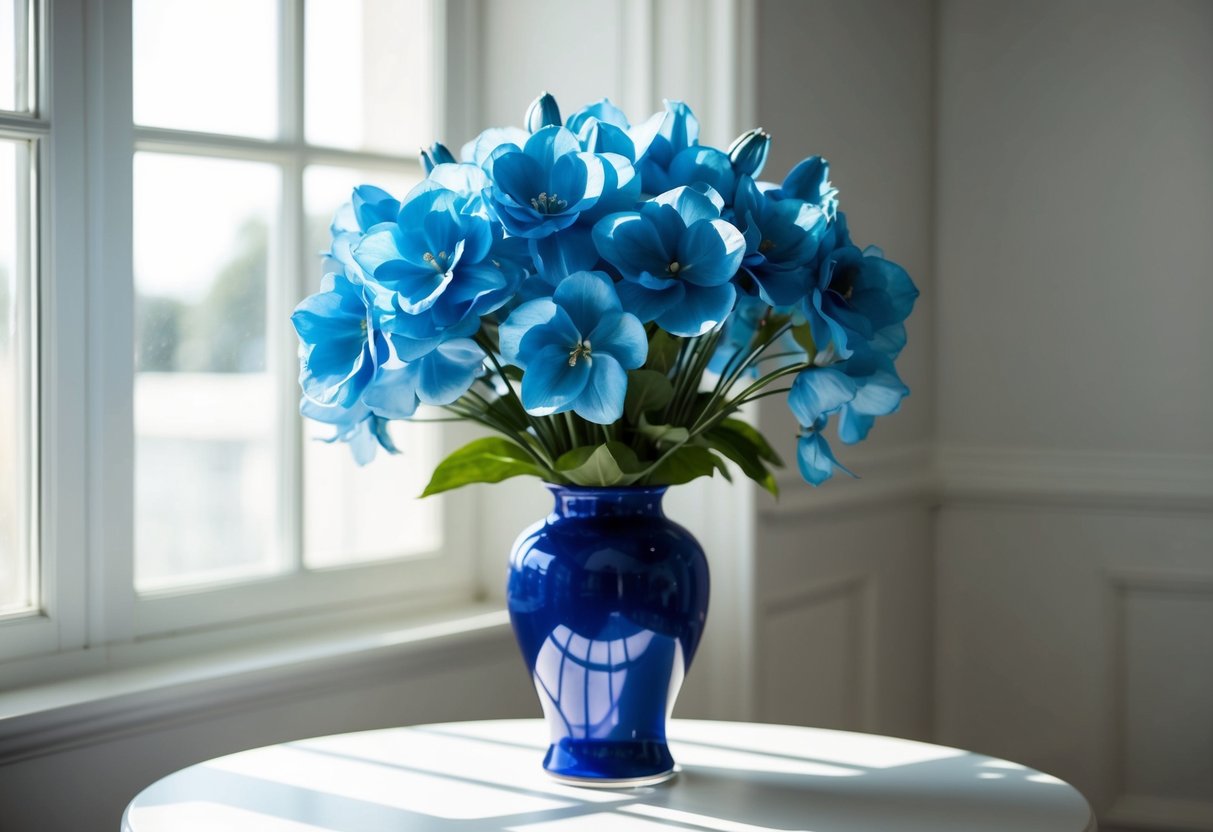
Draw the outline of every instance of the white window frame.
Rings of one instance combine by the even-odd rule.
[[[171,640],[218,646],[287,630],[293,633],[330,626],[336,621],[388,620],[434,608],[473,602],[484,595],[476,523],[478,495],[469,490],[446,497],[442,554],[310,571],[301,568],[301,422],[290,405],[280,444],[285,485],[284,549],[295,557],[293,573],[232,584],[142,595],[134,590],[134,400],[133,159],[136,149],[272,161],[283,170],[277,280],[270,278],[277,305],[285,311],[319,286],[320,270],[303,262],[302,174],[306,163],[407,170],[410,161],[378,153],[309,147],[303,143],[303,0],[279,0],[281,36],[279,83],[281,136],[271,141],[134,126],[133,117],[131,0],[37,0],[35,15],[43,45],[37,77],[39,111],[21,121],[46,139],[38,166],[39,246],[38,268],[40,389],[36,409],[42,440],[39,446],[39,557],[41,608],[39,614],[0,621],[0,688],[103,668],[133,660],[146,643],[148,655],[162,655]],[[434,20],[436,136],[470,136],[478,107],[473,95],[463,93],[476,76],[476,16],[463,4],[432,0]],[[269,371],[277,371],[282,403],[297,401],[295,340],[284,315],[279,330],[267,332]],[[461,426],[444,429],[444,444],[453,447],[469,435]],[[16,120],[5,115],[1,130]]]

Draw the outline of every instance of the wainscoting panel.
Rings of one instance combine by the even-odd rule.
[[[1116,663],[1120,752],[1119,792],[1110,814],[1140,815],[1144,806],[1153,806],[1154,815],[1185,816],[1199,828],[1213,829],[1213,577],[1145,573],[1115,575],[1116,642],[1112,660]]]
[[[755,719],[766,721],[877,732],[926,739],[929,735],[931,564],[930,506],[924,494],[908,488],[895,498],[875,502],[835,503],[828,512],[762,513],[758,527],[755,563]]]
[[[1213,831],[1213,523],[1203,479],[1170,478],[1167,485],[1136,499],[1123,475],[1116,490],[1077,487],[1087,475],[1076,468],[1060,481],[1071,485],[1059,500],[1057,478],[1032,475],[1030,464],[1012,478],[982,482],[944,465],[944,500],[937,522],[935,739],[1021,762],[1071,781],[1089,798],[1105,827]],[[972,470],[1000,471],[994,464]]]
[[[857,730],[864,727],[860,704],[866,700],[865,664],[869,661],[865,631],[870,623],[865,580],[857,577],[772,601],[763,610],[759,639],[763,645],[782,645],[780,652],[770,651],[761,669],[756,693],[760,711],[765,720],[787,724],[806,724],[810,716],[817,727]]]

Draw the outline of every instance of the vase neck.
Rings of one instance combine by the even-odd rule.
[[[638,516],[663,517],[662,499],[667,487],[582,487],[547,484],[555,499],[554,514],[561,518]]]

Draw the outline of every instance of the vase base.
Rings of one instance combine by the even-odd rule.
[[[670,770],[655,774],[636,777],[622,778],[582,777],[560,774],[547,771],[548,776],[558,783],[585,788],[612,789],[623,789],[645,787],[659,784],[674,778],[679,772],[680,768],[676,766]]]

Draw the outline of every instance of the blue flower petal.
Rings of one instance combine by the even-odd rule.
[[[404,419],[412,417],[415,413],[418,405],[416,391],[419,373],[416,365],[410,364],[398,369],[380,369],[363,395],[363,400],[375,414],[388,419]]]
[[[499,328],[499,349],[506,362],[525,369],[526,365],[519,353],[520,340],[532,328],[546,324],[558,314],[560,308],[549,298],[540,298],[522,304],[513,310]]]
[[[678,276],[682,279],[700,286],[716,286],[731,280],[736,273],[744,256],[746,246],[744,237],[732,224],[720,219],[698,221],[689,226],[678,243],[677,260],[680,265]]]
[[[659,326],[672,334],[684,337],[693,337],[708,332],[725,320],[732,309],[736,296],[735,287],[730,282],[718,286],[702,287],[681,283],[685,288],[684,298],[655,319]]]
[[[516,365],[526,368],[522,361],[530,362],[531,358],[550,345],[557,346],[567,357],[583,339],[583,335],[574,324],[566,311],[558,306],[554,315],[547,323],[534,326],[522,336],[517,349],[519,360]]]
[[[669,280],[663,289],[653,289],[631,281],[625,280],[615,286],[624,310],[636,316],[643,324],[651,321],[682,302],[686,296],[686,290],[683,284]]]
[[[812,425],[823,417],[832,413],[855,398],[858,387],[856,381],[841,371],[832,367],[806,370],[797,375],[789,394],[787,403],[801,425]]]
[[[688,226],[700,220],[709,220],[719,218],[724,203],[717,192],[712,188],[698,189],[688,186],[682,186],[667,191],[654,198],[653,202],[658,205],[668,205],[674,209],[682,219],[684,226]]]
[[[851,407],[844,407],[839,413],[838,433],[839,439],[846,444],[854,444],[866,439],[877,417],[856,413]]]
[[[835,467],[852,476],[856,476],[839,463],[833,454],[826,440],[819,431],[813,431],[798,438],[797,453],[798,468],[803,478],[812,485],[819,485],[832,477]]]
[[[599,256],[592,239],[590,229],[580,225],[574,225],[559,232],[539,239],[528,240],[529,252],[540,275],[549,283],[554,286],[572,273],[591,269],[597,264]]]
[[[588,381],[574,404],[574,411],[583,418],[591,422],[604,425],[613,423],[622,417],[627,383],[627,377],[624,369],[612,355],[595,353],[587,363],[590,368]]]
[[[646,271],[657,270],[664,271],[672,261],[674,252],[667,249],[653,224],[640,213],[628,212],[608,216],[599,221],[593,228],[593,240],[599,254],[626,276],[634,276]]]
[[[524,374],[521,387],[521,400],[526,411],[532,415],[543,416],[566,411],[572,408],[574,402],[582,393],[588,382],[591,370],[591,362],[583,358],[570,365],[568,350],[556,345],[549,345],[531,358]]]
[[[648,343],[644,327],[634,315],[626,313],[616,312],[605,314],[588,336],[596,360],[603,353],[612,355],[625,369],[634,369],[640,367],[646,359]]]
[[[567,312],[578,333],[583,336],[592,331],[604,314],[621,310],[621,304],[613,284],[609,277],[601,272],[582,271],[569,276],[556,289],[553,295],[553,301]]]
[[[526,155],[537,162],[541,169],[550,170],[561,157],[579,152],[581,147],[574,133],[565,127],[554,125],[540,129],[531,135],[522,149]]]
[[[485,357],[483,351],[471,339],[454,339],[448,341],[420,360],[419,377],[417,383],[417,396],[421,402],[432,405],[450,404],[460,398],[472,385]]]

